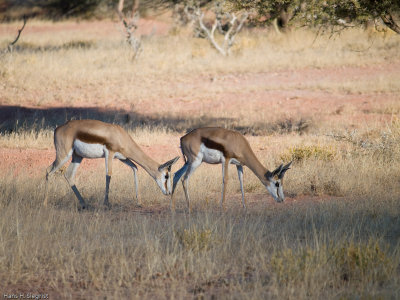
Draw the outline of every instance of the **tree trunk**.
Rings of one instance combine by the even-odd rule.
[[[386,13],[381,15],[381,18],[385,25],[398,34],[400,34],[400,27],[395,21],[390,13]]]
[[[134,0],[132,8],[132,17],[134,16],[138,9],[140,2],[140,0]],[[119,0],[118,4],[118,8],[117,8],[119,13],[122,13],[123,12],[124,4],[124,0]]]
[[[291,17],[292,13],[286,9],[283,9],[277,18],[277,25],[281,31],[286,32],[288,31],[288,24]]]

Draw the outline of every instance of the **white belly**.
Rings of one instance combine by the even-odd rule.
[[[73,146],[76,153],[78,155],[85,158],[101,158],[105,156],[105,146],[100,144],[96,144],[86,143],[76,139]]]
[[[86,143],[76,139],[73,144],[73,148],[76,154],[84,158],[103,158],[108,151],[105,145],[99,144]],[[127,158],[121,154],[117,152],[116,152],[114,156],[115,158],[124,160]]]
[[[211,164],[217,164],[221,163],[226,160],[225,159],[223,154],[221,151],[209,148],[208,148],[202,143],[200,146],[200,152],[202,155],[202,161]]]
[[[202,143],[200,146],[200,151],[198,155],[199,160],[201,157],[201,161],[204,162],[211,164],[216,164],[223,163],[225,162],[225,158],[222,152],[218,150],[212,149],[207,147]],[[241,165],[239,161],[233,158],[229,161],[229,163],[237,165]]]

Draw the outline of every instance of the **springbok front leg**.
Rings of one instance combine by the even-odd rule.
[[[246,208],[246,201],[244,196],[244,192],[243,177],[243,169],[242,165],[236,165],[238,174],[239,182],[240,182],[240,186],[242,198],[242,202],[243,208]]]
[[[79,201],[81,208],[84,209],[86,208],[86,204],[75,184],[75,178],[76,172],[83,158],[79,156],[74,153],[72,156],[72,160],[64,176]]]
[[[132,168],[134,177],[135,193],[136,201],[139,206],[141,205],[141,202],[139,201],[138,194],[138,186],[137,173],[137,169],[138,171],[136,164],[135,164],[131,161],[128,159],[120,159],[120,161]]]

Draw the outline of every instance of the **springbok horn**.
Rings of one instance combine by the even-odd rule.
[[[292,161],[290,162],[282,168],[282,169],[278,175],[278,178],[281,179],[282,179],[285,173],[289,168],[290,170],[290,166],[292,163]]]
[[[170,168],[179,158],[179,156],[178,156],[173,159],[159,166],[158,170],[160,171],[165,168],[167,167]]]

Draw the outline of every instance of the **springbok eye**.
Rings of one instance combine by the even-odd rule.
[[[169,176],[169,174],[166,174],[165,177],[166,180],[168,180]]]
[[[279,186],[279,182],[276,182],[275,185],[278,189]]]

